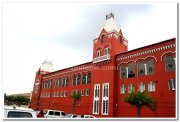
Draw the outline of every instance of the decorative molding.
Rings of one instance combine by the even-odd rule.
[[[164,55],[168,54],[169,53],[176,53],[172,51],[168,51],[168,52],[163,53],[163,55],[161,55],[161,62],[162,60]]]
[[[44,78],[49,78],[57,76],[60,77],[60,75],[62,75],[65,76],[63,75],[69,73],[74,72],[80,70],[86,70],[93,67],[91,66],[81,66],[83,67],[78,67],[74,68],[70,69],[72,68],[68,68],[69,70],[70,71],[61,72],[53,74],[48,74],[44,76],[42,77]],[[88,70],[88,71],[89,71],[90,70]],[[76,74],[77,74],[77,73],[76,72]],[[62,77],[63,76],[61,76],[61,77]]]
[[[104,50],[106,45],[110,45],[108,46],[111,50],[111,44],[110,43],[106,43],[103,47],[102,49]]]
[[[146,54],[150,54],[158,51],[165,50],[175,47],[176,44],[172,44],[168,45],[161,47],[148,50],[140,52],[126,56],[121,57],[116,59],[116,61],[118,61],[130,58],[142,55]],[[157,62],[157,59],[156,60]]]
[[[97,52],[99,47],[100,51],[104,50],[103,49],[102,46],[98,46],[96,49]]]

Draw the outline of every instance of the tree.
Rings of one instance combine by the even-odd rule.
[[[70,98],[73,98],[72,111],[72,115],[74,113],[76,105],[76,102],[81,100],[81,94],[77,93],[78,92],[73,92],[70,96]]]
[[[18,104],[19,106],[23,105],[21,104],[28,105],[29,101],[29,98],[28,98],[24,96],[18,96],[8,95],[4,94],[4,100],[5,104],[10,105],[14,103]]]
[[[146,93],[144,92],[140,92],[141,91],[137,92],[133,92],[131,93],[127,96],[123,98],[123,102],[124,101],[128,103],[137,107],[137,116],[140,117],[141,117],[141,110],[142,106],[148,106],[148,107],[152,109],[150,110],[155,110],[156,106],[155,105],[155,99],[151,97]]]

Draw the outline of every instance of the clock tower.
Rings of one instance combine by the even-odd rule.
[[[104,24],[100,30],[97,37],[94,39],[93,44],[93,60],[92,81],[92,87],[93,91],[92,98],[92,114],[97,115],[95,116],[105,117],[114,116],[114,111],[115,111],[113,106],[116,104],[116,95],[115,91],[117,83],[116,83],[115,79],[116,67],[115,62],[115,58],[116,54],[122,53],[127,51],[128,49],[128,41],[124,38],[121,30],[117,25],[114,18],[114,15],[115,14],[111,13],[107,15],[106,16]],[[112,98],[114,99],[109,99]]]

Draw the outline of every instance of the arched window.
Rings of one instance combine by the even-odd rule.
[[[73,78],[73,85],[76,85],[76,75],[74,75]]]
[[[120,70],[120,74],[121,78],[120,76],[121,80],[123,78],[127,78],[127,76],[126,65],[124,63],[123,65],[121,65]]]
[[[128,63],[128,78],[135,77],[135,67],[134,63],[130,63],[129,65]]]
[[[147,74],[149,75],[150,74],[154,74],[155,70],[154,72],[154,60],[153,59],[149,59],[147,62]]]
[[[90,83],[91,83],[91,73],[89,72],[87,76],[87,84]]]
[[[106,48],[105,49],[105,53],[104,51],[105,55],[111,54],[110,53],[110,48],[108,47]]]
[[[145,75],[145,69],[144,62],[140,61],[138,63],[138,76],[142,76]]]
[[[101,50],[98,50],[97,53],[97,57],[100,57],[101,55]]]
[[[173,56],[169,55],[168,54],[165,58],[165,61],[166,71],[175,71],[175,61]]]
[[[77,79],[77,84],[75,85],[79,85],[80,83],[80,74],[78,74]]]
[[[59,78],[58,79],[57,78],[55,82],[55,86],[57,89],[60,85],[60,78]]]
[[[86,74],[83,74],[82,77],[82,84],[86,84]]]
[[[68,83],[69,79],[70,78],[66,77],[66,85],[64,86],[68,86]]]
[[[101,42],[104,43],[105,41],[105,35],[104,33],[101,37]]]
[[[62,82],[62,87],[67,86],[68,86],[68,77],[63,77]]]

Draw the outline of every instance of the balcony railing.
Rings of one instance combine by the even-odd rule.
[[[104,56],[97,57],[93,59],[93,63],[98,63],[103,61],[110,60],[110,54],[106,54],[108,55],[102,55]]]

